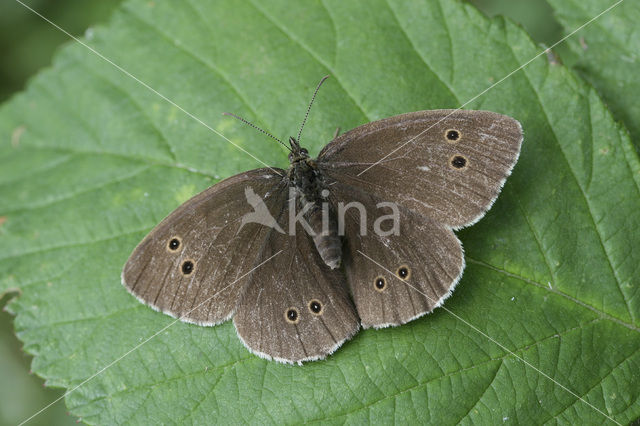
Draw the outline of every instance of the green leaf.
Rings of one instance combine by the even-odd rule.
[[[622,120],[631,134],[636,150],[640,151],[640,104],[637,97],[640,92],[640,34],[638,27],[640,16],[640,4],[636,1],[624,1],[567,40],[574,57],[569,57],[569,63],[596,88],[617,119]],[[567,33],[576,29],[604,10],[616,3],[610,0],[548,0]]]
[[[327,360],[291,367],[252,356],[239,341],[230,322],[212,328],[176,323],[131,353],[127,352],[173,321],[136,301],[120,284],[120,270],[138,240],[182,201],[218,180],[260,164],[82,46],[72,43],[58,53],[53,67],[32,80],[27,90],[0,108],[0,233],[2,240],[0,291],[17,287],[23,292],[11,305],[19,337],[34,356],[33,370],[53,386],[72,388],[127,353],[125,357],[66,397],[71,412],[91,424],[252,422],[259,423],[329,422],[534,423],[588,423],[632,420],[640,416],[640,250],[640,164],[625,130],[618,126],[592,88],[543,55],[466,106],[509,114],[522,122],[526,134],[521,158],[492,211],[478,224],[460,233],[468,264],[463,279],[444,307],[502,344],[502,348],[442,308],[402,327],[363,331]],[[270,165],[286,166],[286,155],[279,145],[220,113],[236,112],[283,137],[296,131],[316,82],[325,74],[333,75],[320,93],[305,134],[313,154],[329,140],[336,127],[348,129],[369,121],[413,110],[459,107],[540,52],[519,27],[499,19],[488,20],[470,5],[445,0],[305,1],[200,2],[131,0],[119,10],[106,28],[97,28],[87,42],[99,52]]]

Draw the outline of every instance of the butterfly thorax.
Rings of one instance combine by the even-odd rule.
[[[291,163],[288,174],[291,190],[296,199],[297,215],[301,212],[305,222],[301,222],[307,233],[312,237],[317,250],[326,265],[333,269],[340,267],[341,257],[341,240],[338,234],[337,218],[335,212],[328,201],[329,190],[323,175],[316,165],[315,161],[309,157],[306,150],[292,144],[293,150],[289,157]]]

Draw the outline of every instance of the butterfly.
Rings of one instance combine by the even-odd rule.
[[[303,127],[322,80],[316,89],[297,138],[289,137],[289,169],[261,168],[229,177],[188,200],[157,225],[136,247],[124,267],[121,280],[128,291],[153,308],[186,322],[210,326],[232,319],[240,339],[253,354],[290,364],[326,358],[362,328],[379,328],[404,324],[433,311],[449,297],[462,275],[465,264],[462,246],[453,231],[477,222],[493,204],[519,156],[523,135],[520,123],[511,117],[488,111],[434,110],[407,113],[365,124],[334,138],[313,160],[299,142]]]

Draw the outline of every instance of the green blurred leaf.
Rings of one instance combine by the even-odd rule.
[[[515,22],[519,23],[535,41],[546,44],[550,46],[562,37],[562,26],[553,19],[553,11],[550,6],[546,1],[517,0],[467,0],[490,17],[501,15],[509,18]]]
[[[622,120],[631,134],[636,149],[640,152],[640,103],[638,97],[640,90],[640,33],[637,26],[640,21],[640,3],[636,1],[623,1],[610,12],[604,15],[568,40],[568,44],[575,57],[570,58],[569,63],[587,80],[596,88],[617,119]],[[555,11],[555,15],[565,28],[567,34],[617,2],[612,0],[548,0]]]
[[[56,47],[67,41],[69,37],[14,0],[0,2],[0,54],[2,61],[0,68],[0,101],[4,101],[12,94],[23,88],[28,77],[49,64]],[[105,0],[90,2],[83,0],[29,0],[27,4],[74,35],[83,34],[91,24],[103,21],[122,0]]]
[[[509,114],[523,122],[525,140],[520,161],[491,212],[478,224],[460,233],[469,266],[447,307],[581,397],[582,401],[441,309],[404,327],[362,332],[327,360],[298,367],[269,362],[253,356],[241,345],[230,322],[211,328],[177,323],[68,396],[67,403],[74,415],[94,424],[129,423],[295,422],[312,421],[348,422],[517,423],[600,423],[607,420],[584,400],[623,424],[640,416],[640,295],[639,288],[640,164],[625,131],[618,127],[594,91],[562,66],[549,64],[544,55],[467,106]],[[2,244],[0,290],[18,286],[24,293],[10,305],[26,350],[35,355],[32,369],[54,386],[74,387],[173,320],[137,302],[120,284],[120,270],[137,241],[178,204],[219,179],[260,164],[82,47],[72,43],[57,55],[53,68],[37,76],[25,91],[0,109],[0,207]],[[287,166],[282,147],[219,113],[236,112],[284,137],[296,131],[314,85],[327,72],[333,76],[320,93],[305,135],[313,153],[326,143],[337,126],[347,129],[369,121],[409,111],[459,106],[539,53],[522,29],[500,19],[488,20],[471,6],[444,0],[343,2],[337,1],[189,2],[127,1],[106,28],[95,29],[90,45],[269,164]]]
[[[13,425],[17,424],[57,398],[63,393],[59,390],[42,387],[42,379],[32,374],[27,374],[31,358],[20,350],[21,346],[14,333],[13,322],[13,317],[4,311],[0,313],[0,376],[2,380],[0,384],[0,425]],[[64,404],[58,404],[51,407],[46,416],[36,417],[29,426],[64,426],[75,425],[75,419],[67,413],[67,409]],[[6,302],[14,295],[9,294],[0,298],[0,308],[4,307]]]

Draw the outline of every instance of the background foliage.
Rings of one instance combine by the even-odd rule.
[[[51,63],[51,59],[60,44],[69,42],[68,37],[14,1],[0,1],[0,85],[0,102],[4,102],[13,94],[24,88],[27,80],[39,70]],[[14,334],[13,317],[3,309],[0,313],[0,392],[0,425],[14,425],[26,418],[61,395],[63,391],[43,386],[43,380],[32,373],[30,366],[31,358],[21,350],[22,345]],[[121,0],[86,1],[82,0],[32,0],[28,4],[73,34],[82,35],[89,26],[105,21]],[[68,415],[66,406],[61,402],[52,407],[46,414],[33,420],[32,425],[76,425],[75,418]],[[17,293],[9,293],[0,298],[0,307],[4,307],[8,300]],[[3,237],[0,230],[0,242]]]
[[[167,319],[137,304],[113,281],[131,246],[159,219],[184,199],[218,179],[254,164],[177,112],[77,46],[61,51],[54,68],[34,81],[27,93],[3,107],[0,128],[3,132],[0,215],[9,218],[0,233],[11,248],[1,259],[0,291],[19,286],[25,293],[10,308],[19,314],[16,325],[28,351],[37,354],[33,368],[52,385],[72,386],[166,323]],[[449,307],[622,422],[638,416],[638,345],[637,245],[638,165],[625,131],[615,125],[593,90],[545,57],[468,107],[494,109],[522,120],[527,134],[522,160],[492,213],[478,225],[462,233],[470,265]],[[457,106],[535,54],[538,49],[516,28],[499,20],[487,22],[470,9],[451,2],[418,2],[417,11],[393,1],[350,26],[364,25],[377,48],[351,53],[363,58],[366,73],[344,58],[350,46],[360,45],[359,33],[337,32],[340,22],[315,9],[324,18],[304,23],[305,15],[277,6],[200,12],[214,23],[217,15],[230,19],[219,29],[179,8],[171,16],[161,8],[130,2],[91,42],[170,97],[193,110],[270,163],[282,165],[282,153],[216,116],[221,108],[252,115],[280,135],[296,125],[317,76],[330,71],[338,81],[323,92],[308,133],[317,151],[339,121],[345,128],[403,111]],[[433,421],[543,421],[552,418],[600,421],[604,418],[441,312],[428,318],[395,330],[364,333],[328,362],[304,367],[317,386],[306,388],[295,370],[250,358],[237,341],[229,324],[211,330],[179,325],[67,400],[72,410],[89,422],[205,420],[206,413],[240,414],[237,399],[256,398],[264,407],[244,414],[248,420],[336,419],[340,421],[405,415]],[[596,86],[615,114],[635,132],[632,112],[637,46],[632,26],[638,9],[628,6],[581,34],[592,49],[573,39],[560,56]],[[538,17],[522,8],[509,10],[541,41],[548,44],[606,7],[607,2],[592,0],[582,10],[565,1],[552,1],[566,30],[549,18],[547,9]],[[18,43],[9,43],[7,57],[41,57]],[[237,32],[249,24],[266,37],[267,54],[252,37]],[[454,410],[436,395],[460,397],[460,390],[469,391]],[[33,405],[4,420],[13,423],[40,407],[42,399]],[[414,24],[432,18],[429,39]],[[358,15],[331,4],[328,9],[347,19]],[[286,395],[289,386],[316,406]],[[176,413],[175,404],[184,404],[185,392],[193,403]],[[429,369],[418,363],[415,353],[427,355]],[[350,389],[371,389],[361,400]],[[383,16],[395,18],[393,26],[376,20]],[[261,378],[262,384],[251,390],[245,385]],[[602,66],[624,56],[616,68]],[[2,363],[8,374],[16,374],[12,364]],[[421,81],[417,94],[408,81]],[[490,14],[497,5],[482,2]],[[492,47],[483,53],[480,38]],[[257,60],[264,74],[255,76]],[[398,77],[390,83],[383,75]]]

